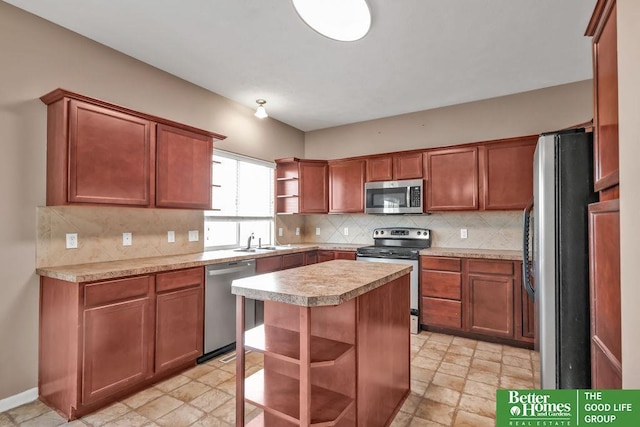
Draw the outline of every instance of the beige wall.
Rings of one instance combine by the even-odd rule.
[[[38,279],[34,273],[36,256],[36,207],[45,204],[46,108],[37,98],[53,89],[60,87],[152,114],[226,135],[228,139],[216,146],[234,152],[268,160],[280,157],[304,156],[303,132],[271,119],[256,121],[252,110],[70,32],[0,1],[0,52],[2,59],[0,70],[0,193],[2,204],[0,211],[0,392],[0,399],[37,387],[37,359]]]
[[[640,323],[640,311],[638,307],[640,300],[640,289],[637,266],[640,249],[640,226],[638,219],[640,208],[640,193],[637,186],[640,181],[640,169],[637,164],[640,157],[640,73],[640,47],[638,42],[640,38],[640,3],[636,0],[618,0],[618,58],[619,80],[619,129],[620,155],[621,207],[621,286],[622,308],[622,363],[623,387],[629,389],[640,389],[640,333],[637,328]]]
[[[327,159],[458,144],[541,133],[559,129],[591,120],[593,116],[591,80],[480,101],[375,120],[349,125],[309,132],[305,136],[305,158]]]

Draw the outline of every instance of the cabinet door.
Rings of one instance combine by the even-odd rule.
[[[277,271],[282,269],[282,262],[283,258],[281,254],[277,256],[275,256],[260,258],[256,259],[256,273],[259,274]]]
[[[350,160],[348,161],[338,161],[329,163],[329,176],[330,194],[329,212],[336,213],[355,213],[364,212],[364,198],[365,160]]]
[[[366,182],[383,181],[388,181],[393,179],[393,162],[391,156],[377,156],[366,159]]]
[[[318,263],[318,253],[319,252],[315,251],[304,252],[304,265],[306,265]]]
[[[92,293],[85,287],[85,308],[83,312],[82,371],[82,403],[89,404],[143,381],[152,375],[153,363],[153,318],[150,288],[154,278],[146,277],[137,277],[90,285],[97,291]],[[140,296],[122,301],[122,294],[121,290],[131,293],[140,290]],[[116,299],[117,294],[121,295],[118,302],[98,304],[103,301]]]
[[[172,369],[193,361],[203,353],[204,304],[203,295],[204,271],[203,266],[190,269],[161,273],[156,276],[156,287],[157,295],[156,302],[155,371],[160,372]]]
[[[467,331],[493,336],[514,338],[514,297],[513,292],[514,281],[512,276],[484,275],[468,274],[467,279]]]
[[[335,251],[335,259],[355,260],[356,260],[356,253],[353,251]]]
[[[72,203],[111,204],[149,206],[151,199],[150,179],[152,127],[150,121],[83,102],[71,100],[69,106],[68,189],[67,188],[68,201]]]
[[[415,153],[411,154],[397,155],[393,156],[393,179],[397,180],[416,179],[421,179],[423,176],[423,157],[422,153]]]
[[[334,251],[326,250],[318,250],[317,263],[329,261],[335,259],[335,253]]]
[[[211,174],[213,143],[210,137],[163,125],[157,125],[157,174],[156,206],[163,207],[204,209],[211,209]]]
[[[467,148],[447,149],[428,151],[425,155],[424,167],[427,179],[425,211],[472,210],[478,210],[478,156],[476,147]]]
[[[620,232],[619,199],[589,205],[590,268],[591,330],[592,388],[621,388],[621,306],[620,283]]]
[[[595,191],[601,191],[619,183],[618,116],[618,78],[617,55],[617,7],[614,1],[608,1],[601,18],[602,23],[594,37],[593,47],[594,69],[594,95],[595,107],[594,122],[595,126],[594,143],[594,185]]]
[[[293,254],[286,254],[282,256],[282,269],[287,269],[292,268],[299,267],[304,265],[304,253],[295,253]]]
[[[299,165],[299,213],[328,213],[328,165],[325,163],[301,161]]]
[[[490,144],[480,147],[481,193],[480,208],[486,210],[520,210],[525,208],[533,195],[533,157],[537,141],[537,136],[532,136],[518,141],[503,143]]]

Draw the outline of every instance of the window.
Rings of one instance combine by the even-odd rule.
[[[219,249],[234,248],[247,245],[248,239],[252,232],[256,238],[251,244],[257,244],[260,238],[263,245],[273,244],[274,216],[273,196],[274,186],[274,164],[267,162],[217,150],[213,160],[212,210],[205,212],[205,249]]]

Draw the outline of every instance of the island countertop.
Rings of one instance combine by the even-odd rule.
[[[362,295],[412,271],[412,266],[408,264],[374,263],[369,263],[347,260],[333,260],[321,263],[235,280],[232,285],[232,293],[253,299],[279,302],[307,307],[337,305]]]

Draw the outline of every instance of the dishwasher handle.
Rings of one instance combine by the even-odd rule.
[[[217,276],[226,275],[228,274],[252,269],[252,265],[241,265],[241,266],[218,269],[207,270],[207,275],[209,276]]]

